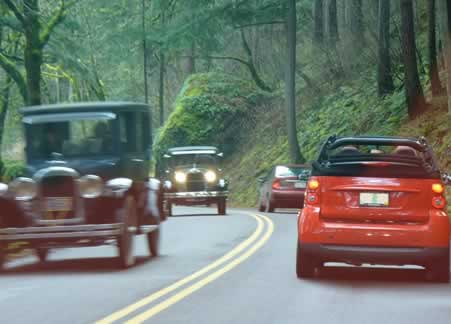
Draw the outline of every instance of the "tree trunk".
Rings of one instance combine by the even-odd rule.
[[[437,59],[436,40],[436,15],[435,0],[428,0],[428,5],[429,27],[429,40],[428,38],[429,44],[428,43],[429,51],[429,74],[431,85],[431,91],[433,96],[436,96],[441,93],[442,89],[439,76],[438,69]]]
[[[165,55],[161,49],[160,54],[160,58],[159,79],[159,125],[163,127],[164,121],[164,93],[165,73]]]
[[[323,43],[324,37],[324,17],[323,0],[315,0],[314,3],[313,14],[314,12],[314,32],[313,39],[316,44],[320,45]]]
[[[5,84],[0,96],[1,107],[0,116],[0,163],[1,163],[3,155],[2,154],[2,150],[4,131],[5,122],[7,113],[9,106],[9,101],[12,83],[12,78],[8,74],[5,78]]]
[[[404,65],[405,79],[405,89],[408,108],[408,113],[410,118],[413,119],[426,110],[426,104],[418,73],[415,38],[413,15],[413,9],[412,0],[400,0],[401,8],[401,39]]]
[[[301,154],[297,138],[296,119],[295,92],[296,55],[296,0],[287,0],[288,4],[287,19],[287,50],[286,81],[286,94],[287,126],[289,153],[291,163],[301,163],[305,161]]]
[[[383,96],[392,92],[394,87],[391,71],[390,48],[390,0],[379,0],[378,29],[379,36],[378,39],[378,71],[377,69],[378,92],[379,96]]]
[[[328,7],[328,33],[329,39],[332,44],[336,44],[336,41],[337,43],[339,37],[338,30],[337,8],[337,4],[336,0],[329,0]]]
[[[446,38],[445,36],[446,42],[446,46],[445,57],[447,69],[447,84],[448,106],[448,113],[451,114],[451,4],[449,0],[446,3],[446,31],[445,29]]]
[[[196,73],[195,50],[195,40],[193,39],[191,43],[191,45],[189,49],[188,48],[188,53],[186,61],[186,74],[189,75]]]
[[[362,43],[363,39],[363,21],[362,4],[362,0],[348,0],[349,4],[349,26],[351,34],[353,41],[357,41],[357,43],[353,43],[355,47],[358,43]]]
[[[28,95],[28,105],[41,105],[41,67],[43,60],[43,50],[40,38],[40,29],[38,0],[26,0],[24,3],[24,14],[25,44],[24,55]]]
[[[146,17],[146,11],[145,0],[142,0],[142,33],[143,56],[143,67],[144,89],[144,102],[148,104],[149,102],[148,76],[148,52],[147,48],[146,31],[146,23],[145,25]]]

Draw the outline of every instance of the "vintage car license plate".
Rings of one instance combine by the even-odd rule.
[[[306,181],[297,181],[299,182],[295,182],[294,185],[295,188],[302,188],[302,189],[306,188]]]
[[[373,207],[385,207],[389,206],[389,194],[387,193],[373,193],[363,192],[359,194],[361,195],[359,200],[360,206]]]
[[[45,211],[68,211],[72,210],[72,206],[73,202],[71,197],[47,197],[45,201]]]

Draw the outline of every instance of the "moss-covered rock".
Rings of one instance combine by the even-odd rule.
[[[196,74],[187,79],[175,103],[175,109],[156,138],[154,147],[155,157],[158,161],[168,148],[176,146],[195,145],[211,145],[218,146],[227,152],[232,152],[236,138],[240,133],[241,122],[250,112],[250,108],[254,106],[259,95],[253,85],[249,82],[221,74],[210,73]]]

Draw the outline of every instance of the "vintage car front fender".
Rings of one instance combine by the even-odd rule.
[[[10,197],[0,196],[0,228],[15,227],[25,227],[30,225],[30,221],[19,202],[14,199]]]

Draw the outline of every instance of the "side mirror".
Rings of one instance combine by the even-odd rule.
[[[447,173],[444,173],[442,176],[442,180],[445,185],[450,186],[451,184],[451,175]]]
[[[223,157],[224,156],[223,152],[219,153],[216,155],[219,157]]]

